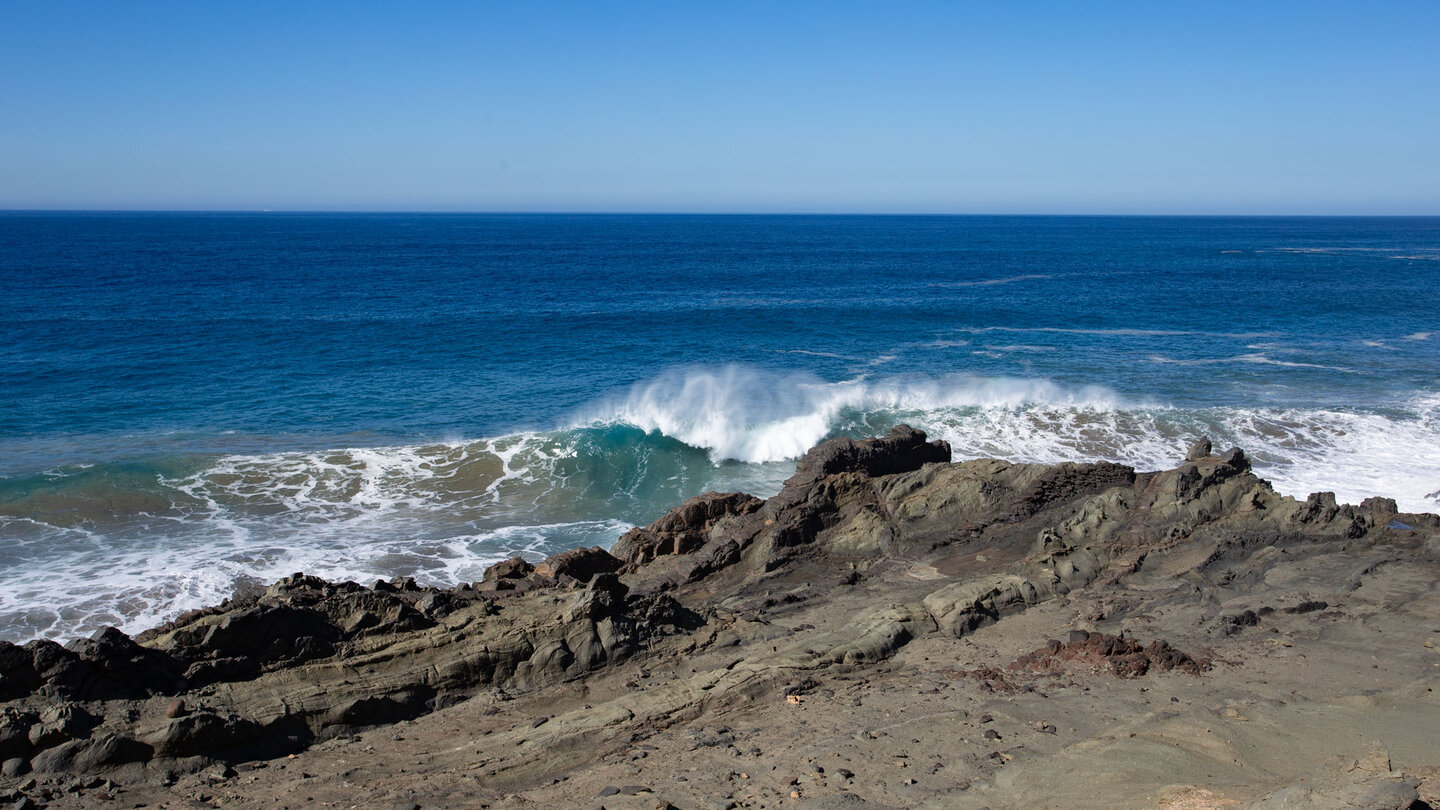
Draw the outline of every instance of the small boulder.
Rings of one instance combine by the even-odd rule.
[[[24,775],[30,771],[30,763],[21,757],[14,757],[4,761],[0,766],[0,775],[9,778],[17,778]]]
[[[1208,438],[1203,437],[1198,440],[1189,446],[1186,457],[1186,462],[1195,462],[1212,455],[1212,443]]]
[[[521,579],[533,572],[536,567],[521,557],[515,556],[495,564],[486,569],[482,577],[482,582],[491,582],[503,579]]]
[[[578,548],[559,553],[548,558],[535,567],[534,573],[538,576],[557,579],[565,575],[581,582],[587,582],[598,573],[612,573],[620,569],[623,562],[598,546],[588,548]]]

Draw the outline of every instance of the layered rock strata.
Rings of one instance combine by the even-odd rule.
[[[1276,494],[1237,448],[1218,455],[1200,441],[1176,469],[1142,473],[1110,463],[1033,465],[982,459],[951,463],[949,447],[903,425],[877,440],[831,439],[810,451],[774,498],[707,492],[621,537],[612,550],[576,548],[535,564],[516,558],[490,568],[481,582],[443,591],[405,580],[364,586],[293,575],[258,594],[185,616],[132,639],[111,628],[72,643],[0,644],[0,792],[65,803],[111,788],[65,792],[56,787],[74,775],[106,777],[108,784],[166,785],[194,773],[273,758],[478,699],[487,705],[576,692],[596,697],[486,741],[476,752],[480,795],[527,785],[592,762],[657,730],[716,716],[769,695],[800,699],[825,681],[871,673],[917,639],[957,640],[1043,603],[1089,601],[1088,627],[1017,658],[954,672],[989,688],[1032,689],[1033,679],[1071,677],[1078,667],[1129,679],[1169,671],[1172,677],[1206,678],[1212,660],[1225,661],[1224,639],[1242,639],[1278,616],[1319,616],[1386,564],[1433,566],[1440,553],[1440,517],[1402,514],[1385,498],[1348,506],[1321,492],[1302,501]],[[1183,605],[1215,649],[1176,649],[1170,641],[1100,633],[1099,625]],[[621,670],[669,667],[666,680],[639,686]],[[1220,609],[1253,594],[1254,608]]]

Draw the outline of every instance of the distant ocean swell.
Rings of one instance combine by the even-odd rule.
[[[1395,497],[1403,511],[1440,511],[1440,395],[1419,393],[1385,410],[1189,408],[1132,400],[1102,386],[1067,386],[1040,380],[970,377],[859,379],[832,384],[813,377],[734,366],[721,369],[678,371],[636,386],[627,395],[597,403],[560,429],[469,441],[216,457],[172,455],[59,469],[0,482],[0,638],[73,637],[110,623],[132,632],[299,569],[327,577],[367,581],[399,575],[442,586],[476,579],[488,564],[518,553],[535,558],[577,545],[608,544],[629,527],[652,520],[686,497],[707,490],[743,490],[769,496],[793,470],[793,459],[826,436],[869,436],[905,421],[951,443],[957,459],[991,456],[1019,462],[1111,460],[1148,470],[1175,465],[1192,439],[1207,434],[1220,446],[1241,446],[1279,491],[1300,497],[1325,489],[1352,503],[1374,494]]]

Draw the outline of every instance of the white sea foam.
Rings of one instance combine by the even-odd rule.
[[[1041,345],[1019,344],[1010,344],[1006,345],[987,345],[985,348],[992,351],[1001,352],[1047,352],[1058,351],[1057,347]]]
[[[648,522],[685,497],[707,489],[773,494],[799,454],[830,435],[872,436],[904,421],[950,442],[958,459],[988,456],[1019,462],[1110,460],[1145,469],[1171,468],[1194,438],[1206,434],[1220,447],[1241,446],[1280,492],[1298,497],[1327,489],[1347,503],[1378,495],[1394,497],[1404,511],[1440,511],[1440,395],[1417,396],[1390,409],[1180,408],[1126,398],[1105,387],[1062,385],[1042,380],[964,376],[928,378],[858,378],[838,383],[740,366],[668,373],[588,410],[571,429],[448,443],[220,457],[190,475],[161,482],[174,493],[175,507],[164,514],[145,512],[108,528],[92,522],[58,527],[38,518],[0,517],[0,622],[0,638],[72,637],[109,622],[131,632],[227,597],[239,585],[271,581],[297,570],[358,582],[405,574],[427,584],[449,585],[478,578],[486,565],[515,554],[537,558],[574,545],[609,544],[634,523]],[[693,451],[635,428],[692,446]]]
[[[405,536],[366,543],[327,542],[310,534],[271,538],[272,542],[253,544],[231,539],[196,547],[157,548],[150,544],[128,547],[112,544],[43,569],[8,569],[0,579],[0,619],[7,637],[17,640],[46,637],[66,640],[108,623],[132,634],[196,608],[220,603],[245,584],[268,583],[298,570],[336,581],[353,580],[364,582],[395,576],[412,576],[423,585],[448,586],[479,579],[485,568],[512,555],[537,560],[555,551],[556,536],[575,538],[573,544],[608,544],[633,525],[624,521],[596,520],[567,523],[515,525],[421,542]]]
[[[1132,336],[1141,337],[1154,336],[1159,337],[1192,336],[1219,337],[1244,340],[1277,337],[1277,332],[1241,332],[1237,333],[1130,328],[1105,328],[1023,327],[988,326],[986,327],[963,327],[955,330],[968,333],[1002,332],[1075,334],[1103,336]]]
[[[1144,469],[1170,468],[1181,460],[1185,446],[1197,436],[1209,436],[1220,446],[1239,446],[1251,456],[1257,473],[1271,481],[1278,491],[1301,498],[1316,491],[1333,491],[1342,502],[1356,503],[1370,496],[1394,497],[1402,511],[1437,512],[1440,508],[1440,396],[1417,397],[1393,414],[1325,409],[1217,409],[1131,408],[1112,410],[1085,410],[1048,405],[1020,408],[955,411],[916,415],[910,422],[951,443],[957,458],[991,456],[1019,462],[1053,463],[1080,459],[1110,460]]]
[[[991,279],[956,281],[940,282],[933,282],[926,286],[937,288],[951,288],[978,287],[1002,285],[1033,280],[1039,280],[1053,278],[1053,274],[1027,274],[1015,276]]]
[[[863,378],[830,384],[808,375],[771,373],[733,364],[718,370],[677,371],[636,386],[622,401],[603,403],[590,411],[577,424],[623,423],[663,434],[710,452],[714,459],[761,463],[795,458],[833,432],[842,412],[923,412],[956,407],[1016,407],[1032,403],[1055,403],[1077,408],[1115,408],[1123,401],[1115,392],[1099,386],[1065,387],[1043,380],[957,375],[942,378],[871,381]]]
[[[960,376],[921,380],[855,380],[833,383],[733,366],[717,371],[678,372],[638,386],[597,421],[622,421],[708,450],[713,458],[757,462],[794,458],[837,430],[863,436],[904,420],[950,442],[958,457],[990,456],[1015,461],[1049,463],[1080,459],[1111,460],[1150,470],[1174,466],[1192,439],[1206,434],[1221,444],[1243,447],[1281,492],[1301,497],[1323,489],[1353,503],[1374,495],[1395,497],[1404,511],[1440,510],[1440,396],[1419,396],[1392,413],[1332,409],[1182,409],[1132,401],[1100,386],[1068,387],[1041,380]],[[1246,362],[1308,367],[1259,355],[1197,362]]]
[[[1156,354],[1149,355],[1150,362],[1161,364],[1191,366],[1242,363],[1279,366],[1283,367],[1320,369],[1350,373],[1356,373],[1354,369],[1344,367],[1310,363],[1278,360],[1261,353],[1250,353],[1236,356],[1217,358],[1175,359]]]

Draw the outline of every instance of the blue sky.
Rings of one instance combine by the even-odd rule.
[[[1440,2],[959,3],[350,3],[54,2],[7,3],[0,29],[0,208],[289,210],[1440,214]]]

